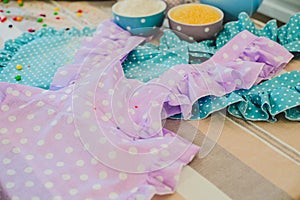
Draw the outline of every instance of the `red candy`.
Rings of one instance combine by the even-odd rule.
[[[46,14],[41,14],[38,16],[45,17],[46,17]]]
[[[1,22],[4,23],[7,19],[8,18],[5,17],[1,18]]]
[[[28,32],[32,32],[30,33],[35,32],[35,30],[31,28],[30,29],[29,27]]]
[[[61,19],[59,18],[61,17],[56,17],[57,20]]]
[[[77,13],[83,13],[83,10],[79,9],[78,11],[77,9]]]

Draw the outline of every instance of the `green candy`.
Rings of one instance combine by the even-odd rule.
[[[40,23],[43,22],[43,18],[38,18],[37,21],[38,22]]]
[[[18,81],[22,80],[21,79],[21,77],[22,76],[19,75],[15,76],[15,80]]]

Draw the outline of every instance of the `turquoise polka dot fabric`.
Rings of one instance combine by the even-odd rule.
[[[276,116],[283,112],[285,118],[292,121],[300,121],[300,71],[293,71],[278,76],[270,80],[264,82],[259,85],[255,86],[248,90],[238,90],[221,97],[211,96],[207,96],[198,100],[198,103],[194,105],[192,119],[203,119],[215,112],[227,108],[229,114],[239,118],[254,121],[266,121],[273,122],[277,121]],[[180,118],[180,115],[177,115],[172,118]]]
[[[16,83],[38,87],[45,89],[48,89],[58,68],[69,63],[72,63],[76,51],[80,46],[81,42],[81,38],[85,37],[92,36],[95,29],[86,27],[85,29],[79,30],[74,28],[70,29],[56,30],[52,28],[44,28],[32,33],[26,33],[14,40],[10,40],[5,43],[4,49],[0,51],[0,82],[5,82]],[[16,68],[17,64],[22,66],[22,70],[17,70]],[[20,75],[21,80],[17,81],[15,77]]]
[[[218,49],[223,46],[236,35],[242,31],[247,30],[253,34],[257,36],[261,36],[266,37],[280,44],[285,47],[288,51],[298,53],[300,52],[300,13],[291,16],[288,23],[279,28],[277,26],[276,20],[271,20],[261,29],[256,28],[254,23],[246,13],[243,12],[239,14],[238,21],[229,22],[225,24],[224,28],[217,37],[215,45],[216,46],[212,45],[211,41],[205,41],[201,43],[206,44],[212,48]]]
[[[152,44],[148,44],[138,47],[133,51],[129,55],[122,65],[127,78],[137,79],[141,81],[146,82],[154,78],[156,78],[176,64],[198,64],[206,60],[211,57],[222,47],[227,43],[235,36],[242,31],[247,30],[257,36],[266,37],[284,46],[289,51],[295,53],[300,53],[300,13],[292,16],[287,24],[279,28],[277,27],[276,20],[272,20],[267,23],[264,28],[260,29],[256,28],[254,23],[247,14],[243,12],[239,16],[238,20],[236,21],[226,23],[223,30],[219,34],[216,40],[208,40],[197,43],[196,42],[192,43],[182,40],[170,30],[165,30],[158,46]]]

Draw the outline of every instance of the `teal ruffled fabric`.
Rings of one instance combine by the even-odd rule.
[[[17,83],[27,85],[48,89],[54,75],[58,68],[64,65],[72,62],[76,51],[80,46],[82,38],[85,37],[92,36],[95,30],[95,29],[87,27],[81,30],[74,28],[67,30],[56,30],[52,28],[44,28],[32,33],[26,32],[21,36],[13,40],[10,40],[5,43],[4,49],[0,51],[0,81],[3,82]],[[16,65],[22,65],[23,69],[20,71],[16,69]],[[19,81],[15,80],[15,76],[21,75],[21,80]]]
[[[150,44],[138,47],[133,51],[130,54],[122,65],[127,78],[136,79],[146,82],[154,78],[156,78],[176,64],[186,64],[190,63],[193,64],[200,63],[205,60],[208,59],[240,32],[247,30],[257,36],[261,36],[266,37],[284,46],[289,52],[300,53],[300,14],[293,15],[287,24],[279,28],[277,28],[276,20],[272,20],[267,23],[263,29],[257,29],[254,24],[246,13],[240,13],[238,21],[229,22],[225,25],[223,30],[218,35],[216,40],[208,40],[197,43],[190,43],[182,40],[170,30],[165,30],[158,46]]]
[[[217,37],[215,46],[212,41],[207,41],[201,42],[212,48],[217,50],[223,46],[236,35],[242,31],[247,30],[257,36],[267,37],[272,40],[284,46],[288,51],[298,53],[300,52],[300,13],[291,16],[288,23],[279,28],[277,26],[276,20],[271,20],[261,29],[256,28],[254,22],[252,22],[250,18],[245,12],[239,14],[238,21],[236,21],[227,23]]]
[[[283,113],[286,119],[293,121],[300,121],[300,71],[294,71],[292,72],[286,73],[264,82],[259,85],[255,86],[248,90],[239,90],[221,97],[209,96],[199,99],[197,104],[194,105],[192,119],[202,119],[217,111],[227,107],[228,113],[236,117],[254,121],[266,121],[273,122],[277,121],[276,116]],[[180,115],[172,117],[175,118],[180,118]]]

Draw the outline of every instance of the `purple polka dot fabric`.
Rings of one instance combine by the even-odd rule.
[[[254,39],[261,42],[269,40],[262,38],[258,39],[249,32],[242,32],[210,61],[199,65],[177,65],[163,74],[162,76],[147,83],[125,78],[121,64],[131,50],[144,41],[144,38],[132,36],[110,21],[105,21],[100,25],[92,38],[85,40],[75,57],[75,62],[59,69],[55,76],[50,90],[8,83],[0,83],[0,106],[1,110],[0,145],[0,181],[6,196],[13,199],[105,199],[150,199],[156,194],[168,194],[174,192],[182,167],[190,162],[200,149],[192,143],[194,134],[179,135],[162,127],[162,119],[181,113],[187,119],[191,116],[192,106],[200,97],[211,95],[221,96],[237,89],[248,88],[284,66],[291,55],[283,49],[278,49],[282,59],[276,59],[268,55],[262,63],[248,61],[248,54],[238,58],[227,50],[238,41],[240,52],[250,52]],[[215,62],[220,63],[216,68]]]

